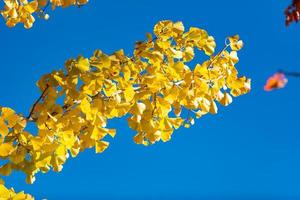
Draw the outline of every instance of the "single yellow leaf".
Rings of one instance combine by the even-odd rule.
[[[38,7],[38,2],[35,0],[33,1],[32,1],[24,6],[24,9],[31,14],[32,13],[36,11]]]
[[[95,149],[96,153],[101,153],[105,150],[106,150],[109,145],[109,142],[103,141],[96,141]]]
[[[10,155],[14,149],[14,147],[12,143],[2,143],[4,144],[0,144],[0,157],[6,157]]]
[[[8,163],[4,164],[4,165],[0,167],[0,174],[4,176],[6,176],[10,175],[12,171],[11,164],[9,163]]]
[[[90,64],[88,59],[86,58],[81,57],[83,56],[79,56],[75,65],[80,71],[85,72],[89,70]]]

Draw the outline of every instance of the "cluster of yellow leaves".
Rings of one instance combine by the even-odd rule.
[[[53,10],[57,7],[64,7],[62,8],[68,7],[74,5],[80,6],[85,4],[89,1],[87,0],[30,0],[32,1],[24,0],[3,0],[5,5],[4,6],[4,10],[0,11],[3,17],[5,18],[7,26],[12,27],[19,23],[23,23],[25,28],[31,28],[35,20],[33,16],[34,13],[37,13],[39,17],[43,18],[47,20],[49,17],[49,15],[45,13],[45,10],[50,4]]]
[[[6,107],[2,107],[0,111],[0,157],[6,162],[0,168],[0,173],[7,176],[14,170],[23,171],[27,176],[27,183],[33,183],[35,179],[35,174],[40,171],[45,173],[52,169],[59,172],[70,155],[74,158],[80,152],[88,148],[94,148],[97,153],[103,152],[108,146],[107,135],[114,137],[116,133],[114,129],[107,128],[108,119],[127,117],[129,126],[137,132],[133,140],[139,144],[149,145],[161,140],[165,142],[171,139],[173,131],[181,126],[188,127],[194,124],[194,118],[198,118],[208,113],[217,114],[217,102],[225,106],[229,105],[232,101],[232,96],[239,96],[250,91],[250,80],[245,77],[239,77],[235,65],[238,61],[237,52],[244,45],[237,36],[229,37],[225,46],[220,52],[214,55],[216,45],[213,37],[204,30],[192,26],[187,32],[181,22],[162,21],[154,26],[154,35],[147,33],[147,41],[137,43],[132,57],[128,57],[122,50],[116,51],[110,56],[97,49],[90,58],[81,57],[66,61],[64,70],[59,70],[43,76],[37,84],[42,92],[40,99],[33,106],[29,115],[25,117]],[[197,51],[202,51],[209,57],[202,63],[193,63],[193,67],[189,67]],[[28,122],[35,122],[38,132],[34,134],[24,130]]]
[[[30,195],[26,194],[23,193],[25,192],[21,192],[17,193],[12,189],[14,188],[9,189],[4,186],[4,182],[1,178],[0,180],[0,200],[31,200],[35,199]]]

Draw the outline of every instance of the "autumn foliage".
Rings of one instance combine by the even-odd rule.
[[[6,25],[10,27],[14,27],[16,24],[20,23],[24,24],[24,27],[28,29],[32,27],[34,22],[35,22],[35,18],[34,15],[36,15],[41,18],[46,20],[50,17],[49,16],[46,11],[46,9],[50,6],[53,10],[57,7],[61,7],[65,8],[71,6],[81,6],[87,3],[89,1],[87,0],[30,0],[32,1],[24,0],[3,0],[5,5],[3,10],[1,10],[1,13],[4,18],[6,22]]]
[[[270,91],[275,89],[279,89],[285,87],[286,83],[287,85],[288,80],[285,75],[285,74],[281,72],[277,72],[269,78],[268,79],[264,87],[265,92],[266,91]]]
[[[300,18],[300,0],[293,0],[291,4],[292,5],[289,5],[286,9],[284,13],[285,13],[286,18],[285,22],[286,26],[290,25],[293,22],[299,22]]]
[[[23,192],[16,193],[13,188],[11,188],[9,189],[4,186],[4,180],[3,182],[0,178],[0,199],[3,200],[33,200],[34,198],[30,195],[26,194]]]
[[[267,91],[271,91],[275,89],[280,89],[285,87],[288,82],[288,78],[299,78],[300,76],[300,72],[294,72],[283,70],[278,70],[275,74],[268,78],[264,87],[264,90]]]
[[[195,123],[194,118],[198,118],[208,113],[217,114],[217,103],[226,106],[232,102],[232,98],[250,92],[250,79],[238,76],[238,72],[235,65],[238,61],[237,51],[242,48],[243,43],[238,36],[228,37],[224,48],[214,55],[216,44],[213,38],[203,29],[192,27],[186,30],[181,22],[161,21],[154,26],[154,35],[148,33],[146,41],[137,42],[132,57],[128,57],[122,49],[110,55],[105,54],[100,50],[96,50],[90,58],[79,56],[66,61],[64,69],[54,71],[41,77],[37,84],[41,92],[40,96],[33,105],[28,115],[19,114],[11,108],[5,107],[0,107],[0,156],[4,164],[0,168],[0,174],[7,176],[14,171],[22,171],[27,175],[26,182],[33,183],[37,172],[47,173],[51,169],[57,172],[61,171],[64,164],[70,156],[75,157],[81,152],[89,148],[95,148],[95,153],[102,153],[108,146],[107,137],[115,137],[116,131],[109,123],[109,119],[126,117],[130,128],[136,131],[134,141],[138,144],[149,145],[161,141],[165,142],[170,140],[174,130],[183,126],[187,128]],[[201,63],[192,62],[197,53],[203,53],[209,57]],[[35,133],[27,132],[26,127],[28,123],[34,123],[37,129]]]

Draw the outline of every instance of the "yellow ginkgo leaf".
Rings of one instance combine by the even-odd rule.
[[[83,56],[79,56],[75,65],[80,71],[85,72],[89,70],[90,64],[88,59],[86,58],[81,57]]]
[[[209,112],[213,114],[217,114],[218,110],[216,103],[213,101],[211,101]]]
[[[130,85],[129,85],[125,88],[124,93],[124,95],[126,102],[130,102],[134,97],[135,96],[135,92],[132,86]]]
[[[230,58],[233,63],[237,63],[239,60],[238,55],[237,57],[237,52],[235,51],[231,51],[229,57],[230,55]]]
[[[9,156],[13,151],[14,149],[14,147],[12,143],[2,143],[4,144],[0,144],[0,156],[3,157]]]
[[[109,144],[108,142],[104,141],[96,141],[95,149],[96,153],[101,153],[108,148]]]
[[[38,2],[35,0],[33,1],[32,1],[24,6],[24,9],[31,14],[32,13],[36,11],[38,7]]]
[[[6,176],[10,175],[12,171],[11,164],[9,163],[5,164],[4,165],[0,167],[0,174],[4,176]]]
[[[225,92],[223,97],[220,101],[221,104],[225,106],[226,106],[232,103],[232,99],[231,95]]]
[[[228,37],[229,42],[230,42],[229,44],[231,48],[233,51],[237,51],[241,49],[243,46],[243,41],[241,40],[239,40],[239,35],[233,35],[235,36]]]
[[[0,133],[1,137],[4,137],[8,134],[9,130],[8,126],[6,124],[2,118],[0,116]]]
[[[183,53],[183,61],[187,62],[191,61],[194,57],[195,53],[194,52],[194,48],[187,46],[189,47],[186,47],[184,52]]]

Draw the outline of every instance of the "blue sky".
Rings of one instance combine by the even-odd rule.
[[[300,24],[285,27],[283,11],[290,1],[257,1],[220,0],[212,1],[193,0],[189,1],[169,0],[162,1],[154,0],[150,2],[145,0],[110,1],[90,0],[89,4],[81,8],[58,9],[52,12],[49,21],[37,20],[32,29],[26,30],[20,25],[13,29],[6,28],[2,19],[0,25],[1,46],[0,51],[1,68],[0,89],[0,105],[14,108],[19,112],[27,114],[30,107],[39,94],[35,83],[41,75],[63,67],[64,60],[81,54],[88,57],[98,48],[107,53],[123,48],[128,54],[132,52],[135,41],[144,39],[146,32],[150,32],[157,21],[166,19],[183,21],[186,27],[193,26],[204,28],[215,37],[219,49],[223,47],[224,38],[229,35],[239,34],[246,45],[240,53],[240,61],[237,66],[240,73],[252,78],[252,90],[250,94],[235,99],[229,107],[219,109],[218,115],[208,115],[196,121],[195,125],[189,129],[181,129],[175,132],[171,141],[167,143],[161,143],[148,147],[136,145],[132,139],[134,132],[128,128],[126,119],[111,121],[111,127],[116,127],[117,134],[109,149],[102,154],[95,154],[93,150],[86,151],[74,159],[69,159],[61,173],[38,174],[36,182],[32,185],[26,185],[23,174],[17,173],[5,179],[8,186],[13,186],[17,191],[24,190],[40,199],[163,199],[300,199],[300,136],[299,125],[300,79],[290,78],[286,89],[267,93],[262,90],[266,78],[279,68],[294,71],[300,71],[299,53],[300,49]]]

